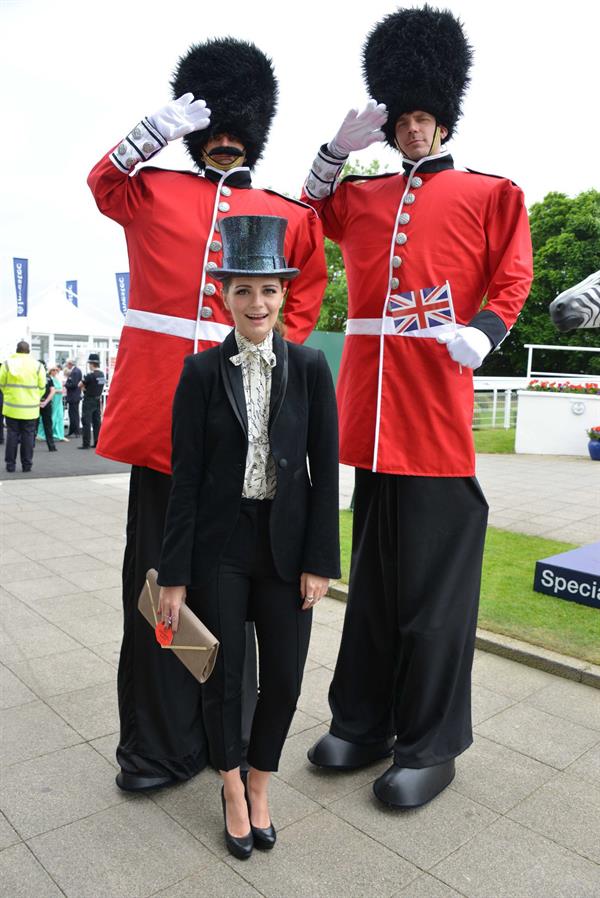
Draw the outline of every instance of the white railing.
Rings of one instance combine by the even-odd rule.
[[[530,379],[539,377],[550,378],[565,378],[571,381],[580,381],[600,383],[600,375],[586,374],[578,374],[559,372],[550,372],[534,370],[532,366],[533,364],[533,351],[539,349],[543,349],[557,351],[600,353],[600,347],[586,347],[567,345],[561,346],[542,344],[524,344],[524,348],[528,349],[527,376],[527,383]]]
[[[499,428],[508,429],[516,426],[516,391],[525,387],[529,380],[525,377],[480,377],[474,376],[475,399],[473,423],[473,428],[477,429],[490,428]]]

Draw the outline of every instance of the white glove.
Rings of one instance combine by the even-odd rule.
[[[475,327],[465,327],[454,332],[446,332],[437,337],[437,343],[445,344],[452,359],[459,364],[474,369],[479,367],[492,348],[492,343],[484,332]]]
[[[171,141],[195,131],[206,129],[210,123],[211,110],[206,107],[206,103],[203,99],[194,100],[194,93],[187,93],[177,99],[168,103],[152,115],[148,117],[150,122],[167,141]]]
[[[337,157],[345,157],[352,151],[364,149],[374,143],[385,139],[385,135],[381,129],[382,125],[387,121],[388,113],[385,104],[377,104],[375,100],[369,100],[364,109],[360,112],[356,109],[351,109],[347,114],[339,130],[328,146],[331,153]]]

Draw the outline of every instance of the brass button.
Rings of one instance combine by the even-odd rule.
[[[394,256],[392,260],[392,266],[395,268],[399,268],[402,263],[402,259],[398,256]]]
[[[220,241],[216,240],[214,240],[210,243],[210,247],[209,247],[212,252],[218,252],[222,249],[222,245]]]
[[[407,241],[408,239],[407,235],[402,232],[399,232],[396,237],[396,243],[400,245],[404,245]]]
[[[223,212],[227,212],[230,208],[230,204],[226,202],[219,202],[218,207],[219,211]]]
[[[415,199],[415,195],[411,193],[408,193],[405,198],[404,202],[406,205],[410,205],[414,203]]]
[[[219,266],[218,265],[217,263],[213,261],[209,261],[206,266],[206,270],[210,271],[215,269]]]
[[[405,212],[401,213],[398,220],[401,225],[405,225],[405,224],[409,223],[411,217],[409,213]]]
[[[215,294],[217,289],[215,285],[211,283],[207,283],[209,284],[206,284],[203,291],[205,295],[210,296],[216,295]]]
[[[397,289],[399,286],[399,279],[395,277],[393,277],[390,282],[390,285],[392,289]]]
[[[228,197],[230,196],[232,191],[230,190],[232,189],[225,185],[221,188],[221,191],[222,195]]]
[[[423,183],[422,179],[418,176],[416,176],[412,178],[411,183],[411,188],[417,188],[421,187]]]
[[[201,310],[201,316],[203,319],[207,319],[212,317],[213,315],[213,311],[210,307],[206,306],[204,306]]]

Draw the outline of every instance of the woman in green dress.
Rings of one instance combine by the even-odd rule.
[[[55,389],[55,393],[52,399],[52,426],[53,436],[55,440],[65,441],[63,393],[63,386],[58,376],[58,367],[50,367],[49,374],[52,380]]]

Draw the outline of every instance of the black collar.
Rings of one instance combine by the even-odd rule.
[[[204,173],[206,178],[213,183],[218,184],[225,174],[224,183],[228,186],[237,188],[248,189],[252,187],[250,170],[246,167],[236,168],[232,169],[228,172],[224,172],[207,166]]]
[[[435,158],[427,161],[418,167],[416,174],[423,174],[437,173],[444,170],[453,169],[454,165],[452,156],[448,154],[439,158]],[[416,163],[411,160],[403,160],[402,165],[405,173],[408,177]]]

